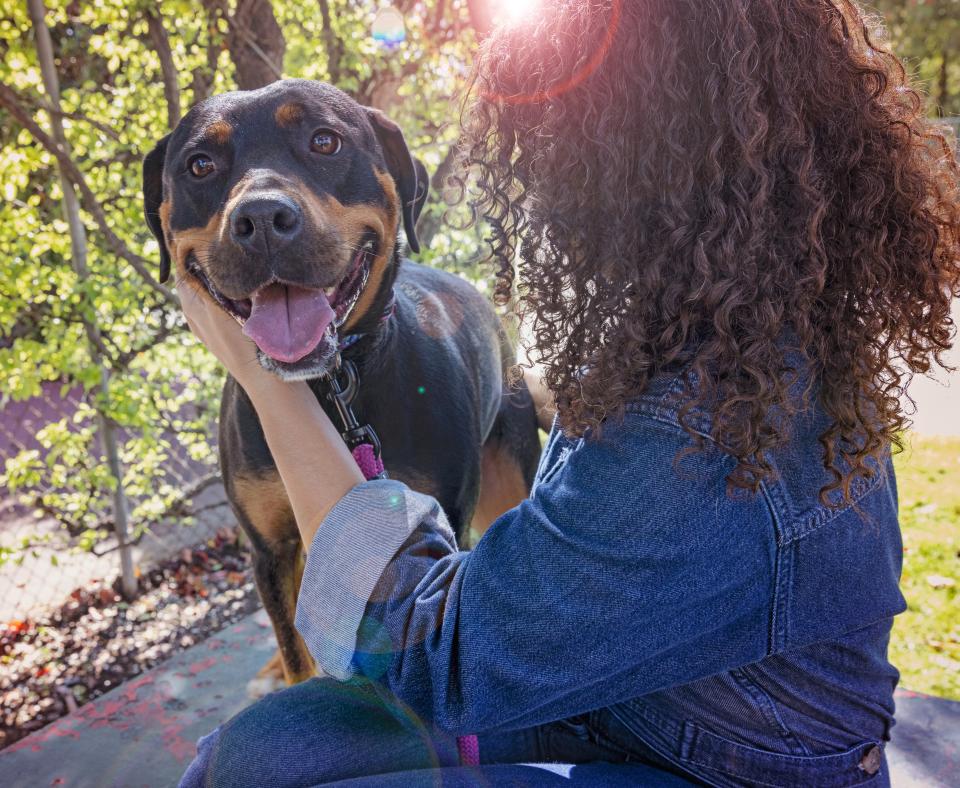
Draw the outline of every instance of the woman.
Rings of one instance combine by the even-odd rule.
[[[262,371],[236,325],[201,296],[183,298],[189,324],[242,384],[257,407],[309,552],[296,621],[326,678],[288,689],[252,706],[202,742],[185,785],[412,784],[412,769],[457,785],[476,779],[546,785],[550,772],[503,764],[540,762],[591,763],[570,773],[594,784],[828,785],[888,784],[883,748],[893,724],[897,672],[885,658],[893,616],[905,609],[898,587],[901,549],[890,448],[905,425],[901,395],[911,373],[927,371],[951,342],[950,300],[959,291],[957,165],[943,136],[923,122],[921,103],[895,57],[873,44],[858,7],[845,0],[564,0],[524,25],[496,30],[480,49],[465,137],[479,201],[491,226],[500,297],[516,292],[558,413],[530,499],[501,517],[471,552],[459,552],[435,501],[392,481],[366,481],[305,385],[286,384]],[[456,740],[477,733],[481,767],[462,767]]]

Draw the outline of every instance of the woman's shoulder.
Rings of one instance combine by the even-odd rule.
[[[821,491],[835,478],[825,467],[821,437],[831,422],[816,401],[791,424],[788,439],[768,454],[774,475],[760,484],[756,492],[730,488],[727,477],[737,463],[711,440],[709,414],[696,411],[681,420],[683,382],[675,378],[659,381],[629,406],[622,421],[605,426],[600,442],[607,445],[605,466],[612,467],[609,458],[633,458],[635,481],[619,475],[615,495],[632,483],[639,491],[640,506],[653,507],[674,527],[682,524],[692,539],[687,545],[712,544],[711,535],[723,532],[731,548],[725,555],[747,556],[758,548],[775,557],[776,571],[770,582],[780,611],[773,633],[773,649],[780,650],[837,635],[893,615],[904,609],[898,583],[902,554],[894,472],[888,451],[871,463],[870,474],[853,478],[848,499],[836,493],[824,500]],[[692,436],[682,423],[692,424]]]
[[[896,483],[888,452],[868,462],[869,473],[853,478],[847,499],[837,490],[825,498],[820,493],[834,481],[834,473],[825,466],[823,438],[832,423],[813,391],[807,406],[791,416],[785,430],[785,439],[765,455],[774,473],[761,484],[754,495],[764,498],[777,526],[779,541],[797,539],[822,526],[882,520],[896,525]],[[644,392],[626,405],[624,419],[604,425],[604,438],[614,443],[644,442],[666,452],[679,450],[680,456],[701,454],[700,466],[731,471],[736,461],[717,446],[712,437],[712,416],[703,406],[689,407],[686,394],[690,379],[682,373],[656,377]]]

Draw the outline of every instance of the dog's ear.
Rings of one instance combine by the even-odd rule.
[[[419,253],[420,249],[415,229],[417,210],[417,201],[419,192],[417,170],[400,128],[381,111],[374,108],[367,108],[368,116],[384,153],[389,172],[396,182],[401,203],[404,228],[410,249],[415,253]]]
[[[414,157],[414,164],[417,176],[417,192],[414,207],[414,212],[413,219],[416,224],[429,195],[430,181],[429,175],[425,165],[418,158]]]
[[[171,267],[171,261],[169,251],[166,244],[159,211],[163,198],[163,174],[164,162],[170,133],[160,140],[150,153],[144,158],[142,168],[142,187],[144,203],[144,212],[147,223],[158,242],[160,250],[160,264],[159,281],[164,282],[169,278]]]

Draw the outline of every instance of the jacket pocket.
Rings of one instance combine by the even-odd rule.
[[[727,739],[689,722],[685,724],[679,761],[693,772],[703,775],[705,779],[722,786],[808,786],[812,788],[841,788],[865,785],[880,787],[889,785],[887,766],[882,747],[878,742],[865,742],[844,752],[827,755],[787,755],[759,749]]]

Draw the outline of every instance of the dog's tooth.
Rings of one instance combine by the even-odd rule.
[[[333,296],[336,291],[336,287],[328,287],[330,288],[325,288],[324,291],[325,295],[329,298]]]

